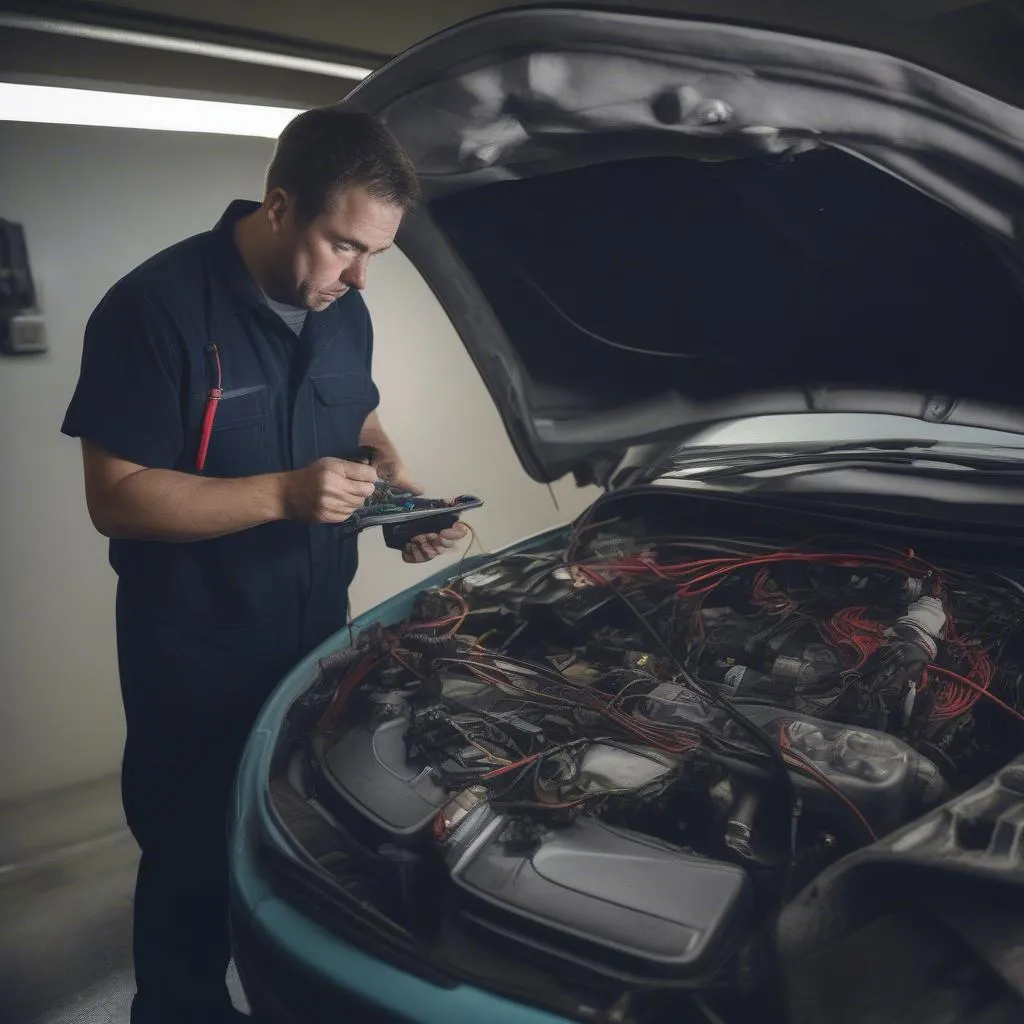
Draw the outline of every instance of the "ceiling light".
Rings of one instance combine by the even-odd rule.
[[[59,87],[4,83],[0,83],[0,120],[24,122],[112,127],[272,138],[277,138],[282,130],[301,110],[292,108]]]
[[[370,74],[372,69],[358,65],[319,58],[310,58],[240,46],[177,37],[8,12],[0,12],[0,27],[43,32],[118,44],[150,48],[218,59],[229,60],[352,80],[361,80]]]

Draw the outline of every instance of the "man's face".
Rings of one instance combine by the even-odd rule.
[[[359,186],[338,192],[319,215],[305,223],[299,218],[293,201],[282,192],[268,195],[268,209],[271,227],[277,240],[274,287],[279,293],[270,297],[317,312],[327,308],[351,288],[365,288],[368,266],[373,257],[392,246],[403,215],[401,207],[372,198]]]

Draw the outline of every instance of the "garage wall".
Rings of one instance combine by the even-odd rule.
[[[50,346],[48,356],[0,360],[0,575],[4,585],[0,628],[0,800],[34,794],[117,771],[124,731],[116,673],[113,616],[114,576],[107,565],[105,541],[92,530],[85,507],[78,445],[58,432],[77,377],[83,327],[93,307],[113,280],[160,248],[213,224],[231,198],[258,196],[272,144],[266,140],[0,122],[0,216],[24,223]],[[382,416],[422,483],[435,493],[474,491],[489,503],[471,519],[484,543],[492,548],[566,520],[593,498],[564,480],[555,487],[562,510],[556,512],[547,489],[530,481],[520,469],[488,396],[452,328],[422,281],[400,253],[391,253],[376,262],[367,295],[376,326],[377,376],[383,396]],[[377,538],[367,538],[352,598],[357,612],[432,570],[407,566]]]

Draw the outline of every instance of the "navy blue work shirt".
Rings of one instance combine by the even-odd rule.
[[[239,477],[301,468],[323,456],[343,457],[356,451],[362,425],[380,398],[372,379],[372,323],[360,293],[352,289],[325,311],[309,313],[298,337],[269,306],[243,264],[234,239],[234,223],[259,205],[236,200],[212,230],[187,239],[157,254],[115,284],[93,312],[86,330],[80,377],[62,429],[69,436],[84,438],[123,459],[148,467],[194,473],[207,392],[214,384],[207,344],[215,341],[220,355],[223,387],[203,473],[210,477]],[[182,688],[181,673],[229,710],[225,687],[267,689],[300,656],[346,624],[348,588],[357,565],[356,543],[332,526],[279,521],[216,539],[190,543],[113,540],[109,547],[111,564],[118,575],[118,625],[122,686],[147,691]],[[131,686],[132,677],[155,673],[165,678]]]

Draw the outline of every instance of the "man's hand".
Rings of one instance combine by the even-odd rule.
[[[419,484],[412,480],[402,460],[385,458],[373,463],[373,467],[378,477],[386,481],[394,491],[405,492],[418,496],[423,494],[424,490]]]
[[[376,409],[367,416],[359,435],[359,444],[373,449],[375,455],[372,463],[378,476],[389,483],[395,491],[405,491],[414,495],[421,495],[424,489],[411,479],[393,443],[383,428]]]
[[[468,527],[460,522],[456,522],[453,526],[438,533],[425,534],[414,537],[403,551],[403,560],[408,563],[417,564],[429,561],[445,553],[459,541],[466,537],[470,532]]]
[[[327,457],[318,460],[303,469],[287,474],[285,493],[286,518],[311,523],[339,523],[345,521],[373,493],[377,474],[373,467],[348,461]]]

